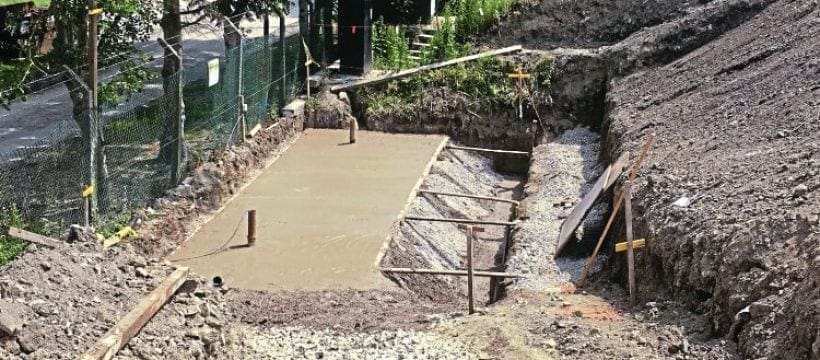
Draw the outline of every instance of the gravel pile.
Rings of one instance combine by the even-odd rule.
[[[434,334],[409,331],[383,331],[379,333],[340,333],[329,330],[319,331],[292,327],[261,330],[250,328],[236,329],[232,334],[234,341],[236,358],[247,359],[415,359],[477,359],[466,345],[454,339]]]
[[[31,244],[25,254],[0,269],[0,308],[3,308],[0,324],[17,324],[17,329],[11,334],[6,331],[0,331],[0,359],[74,359],[92,345],[122,316],[129,311],[173,269],[158,259],[147,259],[138,255],[126,247],[114,247],[104,250],[94,241],[71,244],[63,249],[43,249]]]
[[[584,258],[577,259],[565,258],[554,260],[553,256],[562,223],[582,197],[593,185],[603,170],[597,163],[599,151],[599,136],[585,128],[579,127],[565,132],[553,142],[541,144],[534,149],[529,173],[529,180],[525,188],[525,198],[519,207],[521,221],[514,229],[510,256],[507,262],[507,271],[537,275],[516,282],[515,287],[526,289],[542,289],[556,286],[568,281],[579,273],[583,266]],[[603,211],[591,211],[592,216],[585,223],[583,227],[588,229],[597,227],[595,223],[601,220]],[[604,258],[599,256],[601,262]]]

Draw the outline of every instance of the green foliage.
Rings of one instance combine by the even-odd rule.
[[[99,84],[98,93],[99,103],[104,106],[115,106],[125,100],[128,96],[141,91],[143,86],[144,82],[154,77],[156,73],[147,69],[146,67],[136,61],[128,60],[120,64],[120,71],[107,81]],[[143,62],[148,60],[143,58]]]
[[[396,114],[413,113],[413,105],[431,90],[445,87],[454,92],[462,93],[487,105],[512,105],[515,100],[515,85],[507,79],[507,74],[514,71],[515,64],[500,58],[482,58],[475,62],[456,65],[418,74],[404,81],[390,83],[384,90],[364,94],[364,99],[368,106],[367,110],[369,115],[389,113]]]
[[[405,35],[407,29],[403,26],[394,26],[384,24],[383,20],[379,19],[373,25],[373,41],[374,61],[375,65],[378,69],[391,70],[401,70],[413,65],[409,58],[409,44],[408,39]]]
[[[554,66],[554,58],[549,55],[542,55],[537,61],[532,71],[534,78],[534,82],[535,86],[539,89],[547,89],[547,90],[551,87],[552,73]]]
[[[23,219],[21,214],[16,205],[13,204],[7,208],[0,209],[0,235],[0,249],[0,266],[8,262],[18,255],[24,250],[26,243],[22,240],[5,235],[7,232],[9,227],[14,227],[23,228]]]
[[[471,46],[467,43],[463,43],[459,41],[456,35],[456,27],[450,15],[449,6],[443,13],[444,21],[440,24],[440,28],[434,33],[433,37],[430,41],[430,46],[424,48],[422,52],[422,60],[427,63],[446,60],[466,55],[470,52]]]
[[[115,218],[109,220],[104,222],[104,225],[98,227],[97,233],[101,235],[105,238],[109,238],[115,234],[120,230],[126,226],[127,226],[132,216],[131,210],[118,213]]]
[[[470,62],[418,74],[403,81],[391,82],[382,89],[376,90],[363,90],[361,95],[369,116],[394,115],[398,116],[415,114],[416,106],[424,96],[434,90],[444,88],[453,93],[460,93],[469,97],[475,103],[479,103],[486,107],[514,107],[518,103],[516,81],[508,78],[508,74],[516,72],[517,64],[504,58],[487,57]],[[548,93],[551,85],[551,77],[554,59],[545,54],[534,63],[527,72],[533,75],[532,88],[528,97],[534,100]]]
[[[497,23],[503,16],[509,12],[516,0],[456,0],[450,4],[453,15],[455,18],[455,29],[457,40],[461,42],[468,41],[471,37],[484,31]]]

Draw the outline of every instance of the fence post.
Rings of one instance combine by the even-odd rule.
[[[288,72],[287,63],[286,31],[286,18],[287,14],[280,7],[279,20],[279,39],[281,62],[281,79],[279,99],[280,108],[286,105],[288,89],[287,88],[288,81],[287,76]]]
[[[90,225],[93,214],[96,210],[96,204],[91,199],[94,192],[93,186],[96,176],[96,147],[97,143],[95,118],[92,114],[93,106],[91,98],[91,90],[82,79],[82,78],[67,66],[63,65],[63,67],[72,79],[81,87],[85,94],[86,104],[86,110],[84,115],[88,124],[88,133],[82,135],[88,137],[87,142],[88,148],[85,149],[88,163],[85,171],[87,172],[84,180],[83,189],[90,189],[92,193],[88,194],[83,190],[84,223],[86,226]]]
[[[160,37],[158,41],[164,49],[171,53],[177,61],[177,75],[175,92],[176,102],[176,114],[177,122],[174,131],[176,139],[172,141],[174,148],[174,153],[172,158],[171,181],[171,186],[176,186],[182,179],[185,162],[186,153],[185,146],[185,125],[184,92],[183,59],[180,53],[175,50],[167,41]],[[181,42],[181,39],[176,40]]]
[[[245,36],[230,18],[224,19],[240,37],[239,48],[237,78],[236,86],[238,115],[237,118],[241,142],[245,143],[247,134],[246,117],[246,106],[243,94],[243,75],[244,73],[243,68],[244,56]]]
[[[309,25],[309,5],[307,0],[299,0],[299,19],[300,37],[303,39],[309,36],[310,32]],[[305,74],[298,71],[299,64],[304,64],[307,60],[307,56],[300,51],[298,55],[299,59],[296,69],[297,69],[297,78],[300,82],[308,79],[304,78]]]

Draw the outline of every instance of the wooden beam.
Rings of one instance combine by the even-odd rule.
[[[485,57],[494,56],[521,51],[522,45],[516,45],[510,47],[494,50],[431,64],[405,70],[378,78],[355,81],[350,83],[332,86],[330,90],[332,92],[344,91],[367,85],[373,85],[407,77],[415,74],[421,72],[475,60]]]
[[[563,223],[557,241],[557,246],[555,251],[554,258],[557,258],[563,249],[568,245],[571,238],[576,229],[581,223],[590,209],[599,197],[610,188],[621,174],[628,163],[629,159],[629,152],[626,152],[617,159],[615,163],[611,164],[598,179],[592,189],[589,190],[582,200],[573,210]]]
[[[529,152],[508,150],[502,150],[481,148],[473,147],[469,147],[453,145],[448,145],[447,149],[470,151],[483,152],[504,154],[521,155],[525,156],[529,156],[530,154]]]
[[[404,206],[393,223],[389,232],[374,262],[374,267],[379,267],[384,257],[392,242],[394,235],[398,230],[401,223],[405,218],[408,210],[417,196],[420,189],[425,179],[431,171],[433,166],[448,143],[450,139],[445,136],[432,155],[413,188],[411,190],[406,201]]]
[[[577,285],[579,287],[583,286],[587,275],[593,264],[602,244],[608,233],[624,201],[624,193],[622,192],[618,198],[613,208],[613,211],[603,231],[600,236],[598,241],[579,278]],[[628,180],[630,184],[633,182],[642,163],[655,141],[655,133],[651,133],[648,137],[638,157],[632,166]]]
[[[409,216],[404,218],[405,221],[420,221],[443,222],[448,222],[466,224],[494,225],[503,226],[512,226],[517,224],[517,222],[490,221],[477,220],[465,219],[443,218],[421,217]]]
[[[57,248],[61,247],[65,245],[65,243],[56,239],[55,239],[31,232],[26,231],[15,227],[10,227],[8,231],[8,235],[14,237],[33,243],[46,246],[53,248]]]
[[[516,205],[520,203],[515,200],[496,197],[484,196],[475,195],[459,193],[445,192],[429,190],[420,190],[419,193],[422,194],[427,194],[443,196],[462,197],[467,198],[487,200],[510,203]]]
[[[177,269],[133,309],[128,313],[96,343],[79,358],[83,360],[108,360],[114,357],[118,351],[128,343],[140,330],[162,307],[173,295],[185,281],[189,272],[188,268],[182,267]]]
[[[468,270],[431,269],[396,268],[389,268],[379,267],[378,270],[383,272],[392,273],[428,275],[441,275],[464,276],[468,276]],[[526,276],[521,274],[476,270],[472,274],[477,277],[488,277],[511,278],[525,278]]]

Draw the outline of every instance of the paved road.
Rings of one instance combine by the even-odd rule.
[[[308,129],[301,138],[211,220],[170,256],[171,260],[191,268],[204,277],[222,276],[231,287],[264,290],[300,289],[309,290],[351,288],[366,289],[390,286],[389,282],[372,268],[394,220],[405,205],[408,195],[445,137],[437,135],[412,135],[360,132],[357,144],[347,144],[348,134],[346,130]],[[257,244],[252,248],[241,247],[246,241],[245,213],[252,208],[257,210]],[[229,250],[215,253],[224,244]]]
[[[61,84],[43,90],[29,96],[26,102],[17,101],[11,105],[11,110],[0,109],[0,155],[9,153],[19,148],[32,146],[39,140],[51,135],[62,121],[66,121],[73,125],[71,101],[65,86]],[[205,72],[205,62],[210,59],[224,57],[224,43],[221,36],[221,29],[200,29],[186,32],[183,53],[185,67],[196,72]],[[145,51],[155,59],[147,66],[158,72],[162,65],[163,50],[155,40],[137,45],[141,50]],[[254,22],[243,22],[242,27],[248,34],[249,38],[260,37],[264,33],[262,20]],[[161,91],[161,85],[157,80],[146,84],[144,93],[139,97],[143,99]],[[287,17],[288,35],[298,32],[298,18]],[[116,69],[101,69],[101,79],[107,79],[114,75]],[[271,31],[273,35],[278,35],[278,19],[272,18]],[[114,111],[120,111],[138,105],[133,103],[142,100],[133,100],[131,104],[124,104]]]

